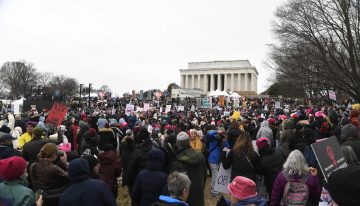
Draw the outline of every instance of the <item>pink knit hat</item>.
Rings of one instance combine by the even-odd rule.
[[[242,176],[238,176],[228,185],[228,189],[231,195],[235,197],[236,199],[241,200],[253,197],[257,195],[256,188],[256,183],[250,179],[247,178]]]
[[[269,139],[264,137],[257,139],[256,142],[257,147],[259,150],[263,148],[268,144],[269,144]]]

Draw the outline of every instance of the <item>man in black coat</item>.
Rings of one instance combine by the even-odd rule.
[[[37,127],[36,127],[33,129],[32,136],[34,138],[24,145],[22,152],[22,156],[27,162],[32,163],[37,161],[38,159],[38,157],[37,156],[41,149],[47,142],[43,139],[42,138],[43,132],[41,128]]]
[[[14,138],[9,134],[4,134],[4,135],[0,137],[0,160],[3,159],[5,159],[14,156],[21,156],[21,153],[17,150],[13,148],[12,141]]]
[[[140,129],[140,131],[136,137],[135,136],[135,141],[137,144],[135,148],[131,154],[128,160],[126,173],[124,174],[125,178],[123,181],[128,187],[129,192],[132,198],[132,193],[136,177],[140,171],[146,168],[147,166],[148,154],[149,152],[152,148],[152,142],[150,138],[150,134],[145,127]]]
[[[171,165],[171,172],[176,171],[185,172],[189,177],[192,183],[190,187],[189,196],[186,202],[191,206],[204,206],[204,194],[206,175],[207,177],[206,170],[206,164],[204,156],[200,153],[191,148],[189,136],[184,132],[180,132],[177,136],[178,155],[175,161]]]

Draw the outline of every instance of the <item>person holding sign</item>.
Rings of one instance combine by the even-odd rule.
[[[318,205],[319,203],[322,188],[320,184],[319,179],[317,176],[317,170],[314,168],[309,168],[303,155],[299,150],[293,150],[289,155],[286,161],[283,166],[283,170],[277,176],[274,184],[272,190],[272,196],[270,206],[287,205]]]

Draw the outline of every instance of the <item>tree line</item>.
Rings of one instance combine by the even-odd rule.
[[[74,78],[63,75],[55,75],[49,72],[38,72],[33,63],[28,62],[24,60],[19,61],[11,62],[6,62],[1,66],[0,73],[0,96],[13,98],[38,96],[47,97],[52,97],[56,96],[61,97],[70,97],[75,95],[79,93],[79,85],[78,81]]]

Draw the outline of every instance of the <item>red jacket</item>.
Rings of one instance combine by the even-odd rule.
[[[108,151],[101,153],[99,156],[100,167],[99,172],[99,179],[105,182],[114,193],[115,195],[117,192],[117,188],[118,184],[117,179],[121,174],[121,163],[118,159],[115,151]]]

